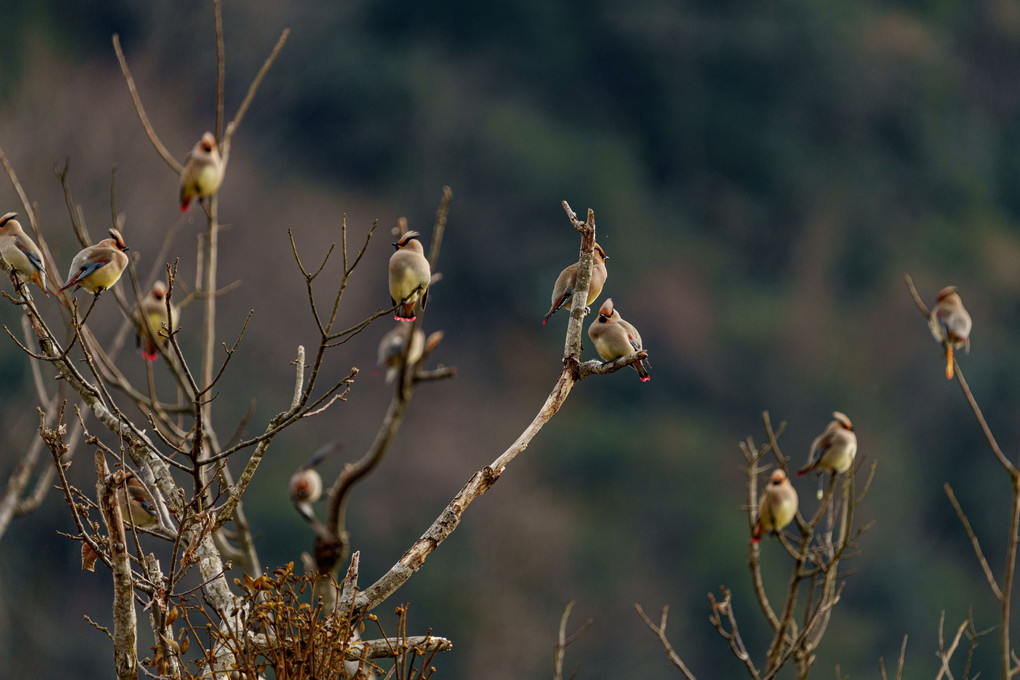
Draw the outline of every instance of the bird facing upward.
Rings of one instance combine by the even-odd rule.
[[[857,439],[850,420],[846,415],[840,412],[833,412],[833,419],[820,435],[812,442],[807,463],[798,473],[800,477],[811,471],[829,471],[835,474],[843,473],[851,468],[857,449]]]
[[[177,306],[172,306],[172,319],[168,318],[166,304],[167,286],[161,281],[156,281],[149,295],[140,302],[136,311],[136,322],[138,326],[137,342],[142,348],[143,357],[149,361],[156,361],[158,357],[158,347],[166,345],[168,338],[160,335],[171,330],[170,324],[179,322],[179,310]]]
[[[784,471],[780,469],[775,469],[760,501],[757,520],[752,533],[752,542],[758,543],[766,532],[777,534],[793,520],[798,510],[798,495]]]
[[[0,217],[0,253],[12,268],[23,277],[39,286],[48,297],[48,293],[44,285],[45,269],[41,251],[37,246],[27,235],[19,222],[15,218],[17,213],[11,212]]]
[[[425,257],[423,248],[416,231],[407,231],[393,245],[396,249],[389,261],[389,290],[392,304],[399,307],[396,311],[394,319],[412,322],[416,318],[415,304],[420,301],[420,307],[423,311],[426,306],[431,273],[429,262]]]
[[[944,288],[939,292],[937,302],[931,311],[929,319],[929,326],[933,335],[937,341],[945,344],[947,362],[946,367],[946,379],[952,379],[954,372],[954,350],[962,346],[969,352],[970,343],[969,338],[972,326],[972,319],[962,303],[955,286],[949,286]]]
[[[544,325],[556,311],[571,304],[572,296],[576,283],[579,263],[575,262],[562,270],[555,282],[551,297],[551,307],[543,320]],[[594,247],[594,260],[586,303],[586,307],[596,300],[603,289],[607,276],[606,262],[609,258],[597,242]]]
[[[608,298],[601,306],[598,318],[589,325],[588,334],[601,358],[607,362],[632,354],[643,349],[641,337],[636,328],[631,324],[623,319],[614,308],[612,298]],[[642,382],[651,380],[643,360],[632,364]]]
[[[187,155],[181,174],[180,189],[180,205],[181,211],[188,211],[193,199],[208,196],[216,192],[222,183],[224,172],[224,165],[218,149],[216,140],[212,132],[206,132]]]
[[[69,270],[67,283],[57,292],[62,292],[73,286],[81,287],[98,296],[102,292],[108,289],[118,281],[129,261],[125,251],[130,249],[125,246],[121,234],[115,229],[109,229],[110,237],[80,251],[73,259]]]

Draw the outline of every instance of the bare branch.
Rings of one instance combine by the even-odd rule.
[[[428,258],[431,269],[436,272],[437,263],[450,205],[452,198],[452,189],[448,186],[443,186],[443,196],[437,209]]]
[[[232,121],[227,125],[221,145],[224,165],[227,163],[232,139],[265,76],[282,49],[289,35],[289,29],[284,29],[269,56],[263,64],[250,85],[248,91]]]
[[[566,635],[566,627],[570,613],[575,603],[571,601],[567,605],[561,618],[558,634],[558,638],[557,642],[554,646],[554,680],[563,680],[563,662],[566,648],[575,641],[594,623],[594,619],[589,618],[577,631],[568,638]]]
[[[133,598],[133,580],[125,542],[124,526],[119,506],[114,497],[116,488],[110,480],[103,452],[98,449],[95,454],[96,473],[98,478],[96,489],[102,511],[103,520],[111,540],[110,552],[114,589],[113,611],[114,625],[114,655],[117,677],[123,680],[136,680],[138,672],[137,649],[137,626]]]
[[[137,114],[148,138],[158,153],[175,173],[179,175],[184,168],[168,150],[159,138],[146,114],[133,79],[129,69],[121,47],[118,34],[114,34],[112,38],[113,45],[130,93]]]
[[[949,483],[945,483],[944,489],[960,520],[964,527],[968,537],[971,541],[980,565],[985,574],[987,580],[996,598],[1001,602],[1003,598],[1003,594],[999,587],[988,563],[982,551],[977,537],[965,513],[959,503]]]
[[[658,626],[653,623],[645,613],[640,605],[635,603],[634,607],[641,618],[653,633],[657,636],[667,653],[669,659],[672,664],[676,666],[687,680],[696,680],[695,677],[686,666],[670,644],[665,634],[666,623],[669,609],[668,605],[663,605],[661,620]]]

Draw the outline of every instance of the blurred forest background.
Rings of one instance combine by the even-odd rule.
[[[789,424],[780,442],[797,467],[835,408],[853,418],[865,464],[878,462],[876,481],[858,516],[871,525],[820,652],[815,676],[877,677],[878,658],[894,659],[906,633],[908,676],[932,677],[940,610],[954,629],[973,606],[978,629],[997,624],[996,604],[942,488],[950,480],[998,571],[1008,528],[1009,488],[902,282],[909,271],[929,305],[942,285],[956,284],[975,321],[971,354],[961,358],[970,383],[1007,455],[1018,452],[1020,392],[1020,261],[1020,5],[1010,0],[918,2],[602,1],[226,2],[227,108],[231,114],[283,27],[293,31],[236,138],[220,199],[220,281],[243,283],[219,302],[220,339],[232,339],[250,308],[256,313],[215,406],[220,430],[229,433],[255,399],[255,429],[289,400],[296,345],[318,338],[286,236],[292,228],[303,253],[324,252],[345,214],[354,244],[377,218],[381,226],[340,312],[353,323],[385,304],[389,230],[403,214],[427,238],[444,183],[455,195],[424,329],[447,332],[434,360],[459,367],[458,379],[421,386],[393,452],[352,497],[350,525],[365,584],[390,567],[475,471],[495,458],[529,422],[558,375],[566,317],[541,325],[555,275],[577,256],[579,240],[559,204],[595,209],[599,240],[610,256],[606,296],[641,330],[651,357],[653,381],[641,385],[631,370],[585,381],[498,485],[468,511],[460,528],[391,602],[411,602],[409,630],[448,636],[456,647],[437,659],[441,678],[549,678],[559,616],[576,599],[572,622],[596,621],[566,655],[585,677],[678,677],[631,605],[672,606],[669,634],[680,654],[699,677],[740,678],[746,673],[708,622],[707,592],[729,585],[743,636],[755,654],[770,640],[754,601],[745,564],[748,541],[739,440],[761,436],[760,411]],[[179,160],[214,122],[215,42],[209,2],[4,1],[0,35],[0,142],[40,212],[42,229],[63,268],[77,250],[54,167],[70,159],[70,182],[94,236],[109,227],[111,168],[117,167],[117,204],[143,273],[171,228],[184,282],[194,280],[195,241],[205,221],[177,211],[178,179],[154,152],[136,118],[109,39],[119,32],[148,114]],[[110,576],[80,572],[78,544],[56,535],[73,527],[62,498],[52,491],[41,510],[18,521],[0,543],[0,664],[4,678],[110,678],[111,644],[81,618],[110,619]],[[392,322],[383,320],[333,354],[330,378],[363,368],[348,402],[276,439],[245,500],[263,564],[273,568],[310,549],[312,535],[287,502],[286,479],[316,448],[335,439],[344,448],[322,467],[330,477],[368,448],[391,392],[373,366],[376,343]],[[0,344],[0,472],[4,479],[38,428],[27,358],[6,340]],[[773,541],[763,541],[770,590],[785,589],[789,563]],[[102,339],[118,322],[114,304],[100,304],[89,323]],[[91,489],[95,474],[83,448],[70,472],[73,483]],[[993,674],[996,642],[985,638],[974,667]],[[23,209],[6,179],[0,182],[0,212]],[[184,310],[182,344],[197,356],[199,337],[188,337],[195,306]],[[3,301],[0,322],[18,327],[20,312]],[[814,508],[813,483],[799,480],[802,507]],[[126,354],[120,363],[141,376],[141,357]],[[376,613],[391,623],[389,603]]]

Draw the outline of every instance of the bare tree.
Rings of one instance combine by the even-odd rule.
[[[7,330],[33,367],[40,414],[39,439],[25,454],[0,502],[0,536],[13,518],[38,505],[55,475],[72,518],[86,569],[98,561],[113,573],[113,653],[118,678],[136,678],[140,671],[170,678],[231,677],[257,678],[269,668],[279,677],[363,677],[383,671],[375,660],[393,658],[388,676],[406,679],[430,677],[436,655],[451,648],[450,641],[430,634],[408,635],[405,605],[397,609],[397,635],[362,641],[358,630],[377,619],[371,613],[422,567],[430,554],[455,530],[469,504],[491,487],[562,405],[576,383],[592,375],[608,374],[648,357],[644,350],[611,362],[581,361],[581,331],[593,260],[595,221],[592,209],[583,221],[563,202],[568,219],[581,238],[578,277],[567,329],[562,372],[535,418],[510,446],[473,476],[387,573],[362,590],[358,586],[360,554],[352,553],[346,510],[353,487],[373,471],[385,456],[419,386],[456,375],[454,367],[425,368],[443,337],[440,331],[429,336],[419,359],[410,360],[408,343],[393,398],[368,452],[345,466],[328,491],[328,516],[322,521],[306,506],[298,514],[314,528],[316,539],[303,575],[291,564],[262,568],[242,500],[275,436],[344,402],[358,369],[327,383],[325,365],[336,349],[396,308],[380,309],[347,329],[337,324],[345,292],[376,231],[373,223],[356,252],[349,248],[347,218],[341,219],[339,239],[318,263],[307,264],[299,240],[290,236],[298,283],[303,278],[310,312],[318,332],[311,350],[298,346],[291,357],[276,357],[294,364],[294,388],[278,412],[255,436],[243,436],[249,416],[233,428],[235,435],[223,438],[213,400],[244,336],[250,312],[225,344],[217,327],[216,298],[232,286],[220,287],[217,275],[220,204],[215,192],[201,200],[206,230],[199,240],[194,293],[184,296],[169,235],[155,261],[166,265],[142,273],[131,260],[121,284],[94,296],[83,310],[71,293],[56,293],[60,327],[42,311],[21,277],[0,259],[17,291],[9,300],[23,311],[23,341]],[[131,332],[151,333],[135,311],[155,280],[166,275],[165,321],[151,342],[172,379],[174,398],[165,398],[149,365],[145,385],[135,385],[118,367],[118,358]],[[224,119],[225,61],[221,5],[213,0],[217,61],[216,136],[228,182],[230,149],[241,122],[289,35],[284,29],[231,120]],[[139,120],[158,155],[175,175],[182,171],[150,121],[117,35],[112,43]],[[193,302],[201,306],[201,365],[195,370],[179,343],[179,309]],[[58,270],[34,207],[1,149],[0,158],[19,197],[51,276]],[[97,482],[94,491],[73,487],[65,473],[80,441],[93,451]],[[89,324],[90,315],[97,304],[116,304],[123,319],[113,342],[101,343]],[[73,228],[83,247],[94,243],[82,209],[74,202],[67,165],[58,172]],[[437,269],[452,193],[446,187],[436,216],[429,255],[436,284],[442,278]],[[138,659],[138,606],[147,614],[155,645],[153,658]],[[341,280],[322,300],[319,278],[336,250],[341,261]],[[153,506],[154,520],[144,528],[132,517],[132,492]],[[130,239],[131,227],[117,212],[115,180],[111,194],[111,223]],[[144,533],[166,543],[163,556],[143,550],[138,536]],[[53,466],[37,471],[44,447],[51,453]],[[227,578],[230,563],[242,567],[242,578]],[[26,494],[32,474],[38,475],[34,491]]]
[[[822,642],[834,609],[839,602],[848,572],[840,567],[854,555],[852,548],[861,531],[854,525],[855,509],[867,493],[875,467],[871,466],[863,491],[855,493],[855,468],[845,475],[831,475],[823,493],[820,488],[817,507],[807,518],[798,511],[795,518],[798,536],[792,538],[785,533],[777,534],[778,543],[792,561],[785,597],[777,609],[766,594],[760,561],[760,543],[749,541],[748,562],[754,594],[762,615],[773,636],[764,658],[756,661],[744,642],[735,616],[730,588],[722,587],[720,598],[709,592],[710,623],[727,642],[734,656],[753,680],[773,679],[782,668],[793,664],[797,678],[807,678],[815,658],[814,652]],[[762,462],[770,454],[776,465],[786,473],[789,460],[779,449],[778,438],[785,427],[773,428],[767,411],[762,416],[766,439],[759,447],[750,436],[740,444],[747,477],[747,508],[749,529],[754,526],[759,505],[758,481],[760,473],[773,466]],[[693,680],[695,676],[665,636],[669,606],[664,606],[659,623],[653,622],[640,605],[635,604],[638,614],[664,647],[669,660],[686,679]],[[803,613],[798,620],[795,610],[803,592]]]

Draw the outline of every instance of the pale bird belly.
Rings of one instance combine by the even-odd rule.
[[[105,290],[114,284],[119,278],[120,272],[116,271],[111,265],[106,265],[93,273],[80,282],[80,286],[93,293],[100,289]]]
[[[208,165],[199,172],[195,183],[199,193],[202,195],[208,195],[214,193],[218,188],[222,179],[222,175],[214,165]]]

